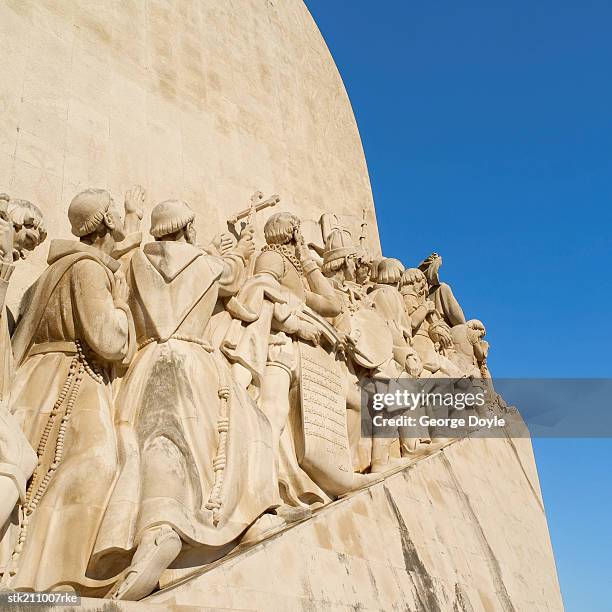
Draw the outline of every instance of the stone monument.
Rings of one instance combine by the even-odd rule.
[[[408,610],[471,612],[563,609],[530,440],[514,434],[523,424],[496,395],[487,366],[489,347],[483,321],[466,318],[454,292],[439,279],[440,256],[434,253],[415,268],[382,255],[363,150],[347,94],[322,37],[301,0],[73,0],[5,0],[0,3],[3,60],[0,64],[0,479],[0,591],[67,591],[80,593],[84,610]],[[421,426],[416,437],[395,425],[381,438],[363,426],[374,414],[366,389],[388,390],[403,381],[424,388],[486,388],[490,400],[478,413],[508,419],[502,437],[492,438],[475,429],[466,437],[444,437],[435,426]]]

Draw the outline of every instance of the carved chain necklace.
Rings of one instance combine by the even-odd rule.
[[[297,272],[300,277],[303,277],[304,273],[302,264],[296,255],[295,256],[294,248],[287,243],[283,244],[267,244],[261,248],[262,252],[267,251],[271,251],[278,252],[282,257],[290,262]]]

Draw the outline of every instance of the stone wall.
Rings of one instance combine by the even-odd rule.
[[[290,610],[347,612],[351,610],[388,612],[394,610],[421,612],[560,612],[563,608],[531,444],[528,439],[470,439],[460,441],[367,489],[337,501],[317,513],[311,519],[213,567],[148,597],[147,604],[216,606],[220,608],[265,611]]]
[[[370,185],[361,142],[348,97],[325,43],[302,0],[67,0],[0,0],[0,39],[3,45],[0,66],[0,190],[38,204],[44,210],[52,238],[69,235],[65,215],[70,199],[82,188],[93,186],[110,189],[117,199],[131,184],[140,183],[148,190],[149,207],[168,197],[184,197],[201,213],[200,234],[208,237],[224,228],[226,218],[246,207],[254,190],[281,195],[283,209],[298,213],[304,219],[316,219],[325,211],[347,216],[356,233],[365,213],[372,249],[379,249]],[[11,283],[12,304],[42,268],[48,249],[42,248],[20,267]]]

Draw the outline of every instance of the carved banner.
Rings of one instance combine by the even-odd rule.
[[[300,351],[300,391],[303,440],[303,455],[300,459],[300,465],[327,491],[336,495],[346,492],[351,488],[353,480],[353,471],[347,429],[345,390],[342,377],[334,357],[321,347],[299,342]]]

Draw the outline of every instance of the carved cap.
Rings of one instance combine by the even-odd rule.
[[[167,200],[155,206],[151,214],[151,227],[150,232],[153,237],[158,238],[174,233],[185,227],[195,219],[195,213],[184,200]]]
[[[401,288],[408,287],[414,285],[426,285],[427,283],[426,278],[423,272],[417,268],[406,268],[401,277],[400,286]]]
[[[430,286],[434,286],[439,284],[439,269],[442,263],[442,257],[438,254],[434,252],[421,262],[418,267],[425,275]]]
[[[91,233],[99,226],[109,208],[111,200],[110,192],[102,189],[87,189],[74,197],[69,206],[68,211],[68,217],[71,224],[71,231],[76,237],[81,237]]]
[[[350,234],[340,228],[333,228],[327,237],[325,243],[325,250],[323,254],[323,261],[324,265],[333,261],[347,257],[351,255],[358,255],[358,249],[352,242]]]

